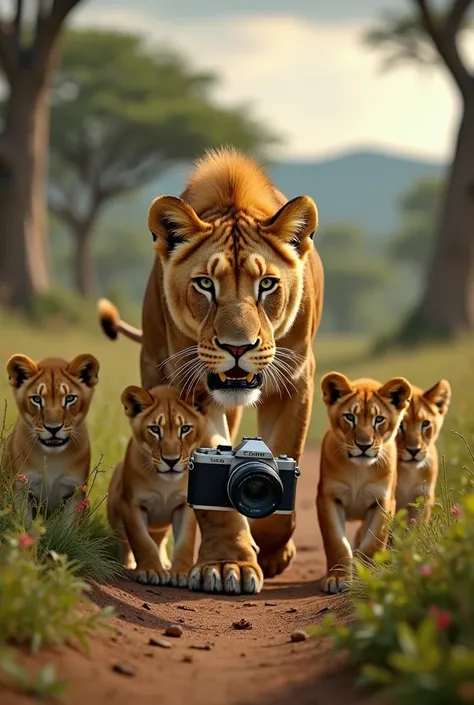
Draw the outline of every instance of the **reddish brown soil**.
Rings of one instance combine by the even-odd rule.
[[[93,599],[100,605],[115,605],[117,617],[112,620],[116,632],[96,632],[91,641],[91,654],[87,656],[70,648],[40,654],[31,665],[54,661],[59,675],[71,680],[66,700],[69,705],[131,705],[136,697],[140,705],[241,705],[271,703],[275,705],[311,705],[363,703],[366,699],[353,688],[354,676],[342,668],[341,659],[330,652],[328,644],[312,639],[299,643],[291,643],[290,636],[293,631],[317,624],[328,609],[334,610],[343,618],[348,614],[343,596],[327,597],[319,591],[319,580],[325,569],[321,538],[316,519],[315,502],[318,456],[315,451],[305,453],[298,490],[297,557],[290,569],[280,577],[267,581],[260,596],[211,596],[182,589],[145,587],[126,581],[94,588]],[[31,699],[0,688],[0,702],[4,705],[27,705]],[[180,623],[185,631],[179,639],[164,636],[165,627]],[[149,645],[149,638],[164,639],[171,643],[171,648]],[[132,669],[135,675],[123,675],[112,670],[116,664]],[[232,624],[243,619],[249,622],[250,628],[236,631]],[[194,649],[208,645],[209,650]]]

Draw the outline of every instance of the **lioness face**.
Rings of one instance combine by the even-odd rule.
[[[207,222],[202,221],[191,207],[179,198],[161,197],[152,204],[149,214],[149,226],[163,265],[166,300],[176,325],[190,338],[196,341],[199,364],[185,363],[183,367],[190,384],[204,380],[214,400],[224,407],[255,404],[266,380],[277,382],[284,366],[275,363],[278,353],[275,341],[284,336],[294,323],[302,298],[304,262],[312,247],[312,236],[317,227],[317,210],[312,200],[305,196],[290,201],[271,218],[259,218],[244,212],[231,213]]]
[[[94,388],[98,381],[99,363],[92,355],[82,354],[69,363],[61,359],[47,359],[37,363],[24,355],[15,355],[7,362],[7,370],[20,416],[30,428],[32,437],[37,439],[44,451],[50,454],[62,452],[74,438],[75,430],[84,420],[91,402]]]
[[[176,477],[187,470],[190,456],[201,441],[205,428],[205,418],[202,408],[180,399],[179,390],[173,387],[159,386],[149,390],[136,386],[129,386],[122,393],[121,400],[130,422],[135,439],[148,461],[150,466],[163,476]]]
[[[331,428],[341,442],[341,452],[356,465],[371,465],[383,459],[384,445],[395,436],[402,416],[407,408],[412,389],[404,378],[394,378],[382,385],[373,380],[363,379],[351,382],[341,373],[329,373],[322,378],[321,385],[324,403],[327,407]]]
[[[417,388],[413,388],[413,395],[408,409],[400,424],[397,439],[398,457],[401,462],[408,463],[414,467],[421,467],[426,463],[429,449],[437,440],[450,404],[451,390],[449,382],[443,379],[426,391]]]

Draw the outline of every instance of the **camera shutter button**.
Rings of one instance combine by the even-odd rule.
[[[278,457],[281,459],[288,459],[288,458],[287,454],[280,454]]]
[[[226,452],[231,452],[232,450],[232,446],[228,445],[218,445],[217,447],[217,451]]]

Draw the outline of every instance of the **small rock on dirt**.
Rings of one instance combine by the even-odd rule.
[[[184,654],[182,660],[183,662],[187,663],[191,663],[193,662],[193,658],[191,654]]]
[[[299,642],[307,640],[309,637],[307,633],[302,630],[297,630],[292,633],[290,637],[292,643],[293,642]]]
[[[114,671],[122,675],[130,676],[131,677],[136,675],[136,671],[132,668],[121,664],[115,664],[113,667],[113,671]]]
[[[145,602],[144,602],[142,606],[143,608],[147,610],[151,610],[151,608],[149,604]]]
[[[288,613],[296,613],[297,611],[297,609],[293,607],[290,608],[285,611]]]
[[[186,611],[190,611],[194,612],[198,611],[194,607],[186,605],[177,605],[177,609]]]
[[[256,602],[246,601],[248,602],[244,602],[243,606],[246,607],[253,607],[257,606],[257,604]]]
[[[238,630],[247,630],[252,629],[252,623],[245,619],[241,619],[232,623],[232,628]]]
[[[329,611],[329,609],[328,607],[324,607],[322,608],[316,612],[316,615],[319,615],[328,611]]]
[[[208,644],[193,644],[195,645],[190,645],[191,650],[192,649],[205,651],[209,651],[211,650],[211,646]]]
[[[277,606],[278,603],[274,601],[267,601],[263,604],[266,606]]]
[[[179,625],[169,625],[165,630],[165,635],[177,638],[181,637],[184,632],[183,628]]]
[[[150,646],[154,646],[168,649],[172,647],[171,643],[163,639],[150,638],[148,643]]]

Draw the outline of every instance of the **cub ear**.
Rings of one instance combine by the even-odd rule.
[[[95,386],[99,381],[98,376],[100,365],[97,359],[90,354],[80,354],[73,359],[68,365],[67,372],[85,385],[91,388]]]
[[[389,401],[397,410],[401,411],[406,409],[412,394],[412,389],[408,381],[402,377],[397,377],[389,380],[378,390],[378,394]]]
[[[331,406],[344,397],[348,395],[353,391],[350,383],[346,376],[340,373],[334,372],[329,372],[321,379],[321,388],[323,395],[323,401],[327,406]]]
[[[126,415],[131,419],[135,418],[140,413],[154,404],[155,401],[149,392],[141,387],[133,385],[128,387],[121,393],[121,402],[124,407]]]
[[[166,261],[175,248],[200,234],[206,234],[212,231],[212,226],[204,222],[198,217],[193,208],[180,198],[173,196],[161,196],[154,200],[149,209],[148,216],[148,227],[153,237],[156,252]]]
[[[25,355],[18,354],[11,356],[7,363],[6,368],[9,379],[9,384],[14,388],[20,388],[24,382],[35,375],[39,369],[36,363],[27,356]]]
[[[313,247],[312,240],[314,234],[318,226],[318,213],[317,208],[313,200],[308,196],[301,196],[288,201],[275,215],[263,222],[263,229],[265,233],[275,237],[279,240],[287,243],[293,246],[296,250],[301,258],[308,254]]]
[[[444,415],[447,413],[451,399],[451,387],[449,381],[442,379],[432,387],[423,393],[423,397],[431,404],[434,404],[439,410],[440,414]]]

